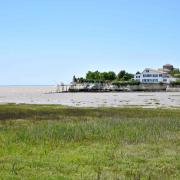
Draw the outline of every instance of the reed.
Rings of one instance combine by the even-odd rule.
[[[23,179],[21,178],[40,179],[180,179],[180,155],[179,151],[180,129],[180,109],[153,109],[131,108],[76,108],[53,105],[19,105],[9,104],[0,106],[0,177],[7,179]]]

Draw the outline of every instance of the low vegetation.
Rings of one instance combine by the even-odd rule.
[[[173,86],[180,85],[180,80],[178,80],[174,82],[171,82],[172,87]]]
[[[180,78],[180,70],[176,68],[177,69],[173,69],[170,74],[174,77],[179,78]]]
[[[0,105],[0,177],[4,179],[100,179],[132,179],[136,180],[143,179],[180,179],[180,109],[152,109],[130,108],[76,108],[53,105],[19,105],[9,104],[9,105]]]
[[[115,80],[117,81],[113,81],[112,84],[113,85],[121,86],[132,85],[140,85],[140,81],[131,80],[129,81],[119,81]]]

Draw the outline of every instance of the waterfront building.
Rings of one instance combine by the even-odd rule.
[[[142,83],[164,83],[168,84],[173,81],[176,81],[177,79],[172,77],[168,72],[157,70],[149,68],[146,68],[142,73],[138,72],[134,75],[134,80],[138,81]]]

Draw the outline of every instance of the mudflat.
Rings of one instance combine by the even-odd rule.
[[[18,103],[35,104],[59,104],[78,107],[119,107],[130,106],[151,107],[180,107],[180,92],[120,92],[114,93],[116,92],[110,93],[50,93],[56,90],[56,86],[0,86],[0,104],[11,103],[15,103],[20,104]]]

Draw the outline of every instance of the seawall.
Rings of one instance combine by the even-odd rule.
[[[169,92],[180,92],[180,86],[176,85],[177,86],[172,86],[164,84],[149,84],[131,85],[118,85],[102,84],[98,83],[96,84],[79,84],[71,86],[70,87],[68,91],[71,92],[119,92],[134,92],[138,91],[149,92],[162,92],[160,91]]]

